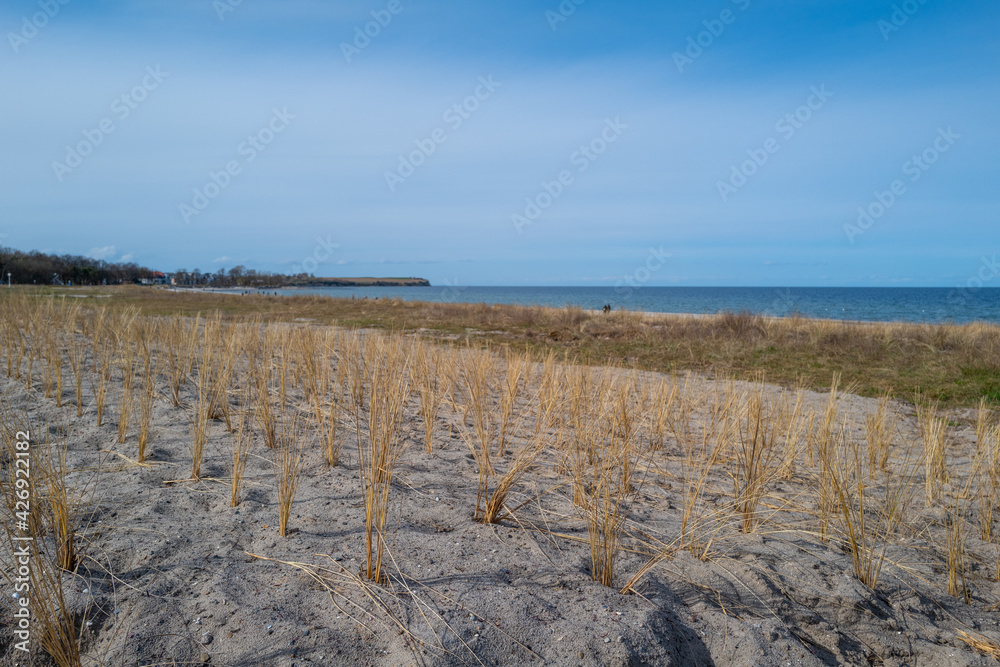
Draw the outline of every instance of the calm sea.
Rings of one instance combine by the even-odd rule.
[[[985,288],[963,291],[952,288],[880,288],[668,287],[639,287],[630,292],[614,287],[515,287],[436,286],[432,287],[331,287],[278,290],[283,294],[319,294],[342,298],[393,298],[439,302],[496,303],[560,307],[572,305],[587,309],[598,309],[609,303],[613,308],[654,312],[699,314],[745,310],[775,316],[801,315],[820,318],[873,321],[950,322],[988,321],[1000,323],[1000,288]]]

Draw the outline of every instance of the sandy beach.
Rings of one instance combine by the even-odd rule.
[[[77,558],[59,579],[85,664],[342,665],[486,664],[650,665],[988,665],[994,660],[971,648],[958,635],[997,640],[997,536],[982,532],[997,435],[990,415],[962,409],[930,415],[946,427],[945,472],[927,482],[925,430],[911,404],[709,377],[566,365],[556,361],[323,326],[105,315],[52,305],[58,347],[81,352],[80,417],[68,366],[58,388],[37,328],[18,369],[18,348],[4,348],[3,429],[29,430],[36,459],[64,451]],[[377,431],[371,412],[382,383],[372,365],[392,348],[404,365],[389,371],[405,380],[387,496],[381,582],[366,577],[366,452]],[[279,535],[281,454],[287,451],[302,455],[285,537]],[[155,395],[144,418],[136,407],[120,431],[123,386],[144,387],[148,371]],[[205,417],[198,479],[192,475],[197,416],[214,399],[198,376],[217,372],[220,400]],[[595,572],[595,535],[611,536],[607,586]],[[257,386],[277,414],[278,433],[270,448]],[[0,629],[4,665],[20,664],[10,625]],[[102,425],[97,426],[96,392],[104,363],[110,364]],[[860,581],[854,558],[867,554],[878,572],[873,586]],[[50,519],[37,532],[44,558],[58,551]],[[482,520],[487,499],[510,480],[493,522]],[[245,467],[233,506],[234,450],[245,449]],[[756,427],[768,432],[755,461],[746,452]],[[48,476],[35,480],[38,507],[53,490]],[[120,365],[125,343],[151,354]],[[170,358],[191,354],[179,386]],[[330,426],[335,422],[338,459],[330,466]],[[36,642],[32,664],[52,664]],[[8,440],[4,460],[9,472],[14,454]],[[852,531],[861,531],[861,549],[852,549]],[[5,619],[13,610],[11,595],[4,595]],[[26,365],[38,349],[30,381]],[[760,490],[747,494],[754,473]],[[424,404],[438,404],[428,421]],[[864,515],[868,527],[850,525]]]

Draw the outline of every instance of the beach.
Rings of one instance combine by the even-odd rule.
[[[97,390],[104,363],[110,364],[100,427],[95,396],[83,381],[78,412],[72,367],[65,367],[58,394],[41,326],[26,325],[28,349],[18,365],[18,348],[3,348],[0,367],[13,355],[3,386],[4,431],[29,429],[35,460],[55,461],[64,452],[76,561],[58,580],[85,659],[121,664],[301,665],[306,664],[573,664],[586,665],[989,664],[993,660],[960,637],[997,641],[998,554],[990,511],[1000,435],[991,409],[940,409],[901,401],[787,387],[689,372],[671,375],[611,366],[588,366],[401,335],[312,324],[160,317],[50,305],[45,313],[66,353],[81,350],[80,373],[91,373]],[[372,451],[382,433],[392,454],[381,528],[367,530]],[[371,408],[398,379],[402,400],[396,422],[379,422]],[[39,559],[58,556],[57,522],[40,509]],[[934,424],[941,425],[943,473],[925,463],[934,454]],[[51,497],[58,475],[38,474],[36,498]],[[371,578],[366,535],[382,554],[380,577]],[[3,628],[4,665],[16,661],[11,630]],[[127,390],[138,396],[123,428],[120,415]],[[290,473],[297,479],[290,502],[280,483]],[[151,382],[155,396],[144,413],[141,394]],[[240,451],[244,462],[237,491],[232,484]],[[39,351],[30,380],[27,368],[32,348]],[[136,355],[122,367],[125,340]],[[380,376],[376,359],[395,359]],[[261,410],[274,411],[271,431]],[[36,664],[49,664],[36,645]]]

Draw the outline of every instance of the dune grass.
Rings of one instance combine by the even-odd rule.
[[[648,317],[633,312],[593,313],[576,308],[555,309],[526,306],[410,302],[397,299],[359,300],[330,298],[323,296],[246,296],[134,287],[56,289],[14,288],[13,293],[65,293],[109,296],[99,302],[113,308],[134,307],[150,315],[195,314],[216,311],[229,318],[255,315],[266,321],[311,320],[353,327],[370,327],[396,331],[424,330],[431,335],[475,335],[479,340],[501,342],[544,358],[550,350],[567,356],[570,361],[595,365],[622,363],[642,369],[669,372],[689,370],[748,378],[760,373],[769,382],[818,390],[828,387],[832,372],[840,372],[845,386],[854,385],[860,395],[875,397],[889,391],[894,398],[909,400],[918,392],[944,407],[977,406],[983,397],[990,406],[1000,404],[1000,326],[979,323],[930,325],[898,323],[857,323],[797,318],[777,319],[746,313],[731,313],[702,317],[661,315]]]
[[[912,360],[932,369],[897,367],[893,373],[929,378],[950,359],[978,356],[982,369],[994,363],[996,327],[859,325],[726,314],[711,318],[644,318],[636,314],[592,315],[581,310],[387,303],[347,304],[335,300],[179,294],[176,308],[197,307],[193,317],[151,317],[133,294],[162,295],[154,290],[110,291],[121,298],[71,308],[27,294],[0,295],[0,312],[21,325],[0,340],[10,376],[25,384],[25,400],[59,402],[59,368],[65,355],[74,378],[92,375],[91,401],[80,418],[81,398],[59,409],[78,413],[76,424],[101,423],[103,395],[123,387],[122,419],[104,434],[125,441],[130,415],[138,410],[139,463],[143,460],[154,406],[191,420],[191,478],[182,481],[203,491],[222,480],[201,473],[203,458],[230,458],[229,504],[237,507],[244,497],[246,463],[262,453],[274,466],[279,534],[287,535],[297,488],[314,478],[306,460],[338,465],[342,446],[353,439],[358,458],[342,464],[357,475],[364,526],[356,545],[361,579],[391,587],[400,568],[389,548],[395,497],[401,506],[415,496],[405,468],[447,455],[457,428],[477,468],[461,458],[448,478],[466,486],[470,520],[531,530],[536,510],[550,538],[576,544],[594,580],[608,586],[632,575],[622,590],[634,592],[642,576],[681,550],[711,565],[739,553],[739,545],[789,534],[836,558],[869,588],[876,589],[891,552],[907,548],[896,536],[934,536],[920,557],[946,575],[929,584],[971,604],[974,595],[994,597],[992,580],[984,584],[982,550],[970,534],[995,541],[994,504],[1000,493],[1000,431],[988,392],[961,404],[972,410],[952,411],[934,390],[920,384],[917,420],[882,387],[877,400],[859,404],[852,395],[875,375],[850,375],[865,362],[864,336],[884,338],[886,355],[912,343]],[[75,569],[81,557],[64,450],[46,445],[53,458],[40,459],[38,480],[51,513],[38,516],[39,535],[51,533],[49,555],[60,568]],[[789,391],[765,384],[776,378],[739,362],[745,346],[778,341],[811,372],[807,355],[830,355],[838,332],[861,347],[840,350],[837,370],[823,378],[824,397],[806,395],[812,381],[788,377]],[[679,343],[719,361],[699,369],[721,379],[708,383],[695,372],[651,379],[634,370]],[[392,332],[332,329],[284,320],[290,303],[321,322],[354,308],[380,310]],[[422,321],[438,340],[476,318],[479,322],[444,346],[412,332]],[[210,307],[242,299],[252,308],[273,305],[273,312],[241,312]],[[957,448],[975,431],[975,457],[971,465]],[[53,587],[53,624],[67,616]],[[0,411],[0,445],[14,423]],[[591,357],[606,344],[628,353]],[[648,521],[651,506],[674,523]],[[551,500],[570,510],[542,513]],[[155,456],[152,465],[178,465]],[[636,554],[650,559],[635,570]],[[8,513],[13,498],[0,492]],[[54,320],[58,337],[42,325]]]
[[[359,468],[365,511],[365,561],[362,574],[370,580],[380,583],[384,582],[383,559],[385,552],[387,522],[394,467],[407,446],[407,441],[401,437],[403,406],[410,391],[408,373],[408,368],[411,363],[407,350],[397,336],[390,339],[372,335],[366,337],[362,344],[364,352],[355,370],[364,374],[359,381],[368,387],[367,410],[357,410],[357,432],[365,435],[357,440]]]

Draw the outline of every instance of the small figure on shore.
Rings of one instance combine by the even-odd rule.
[[[606,314],[611,312],[611,308],[610,304],[605,304],[603,307],[602,311]]]

